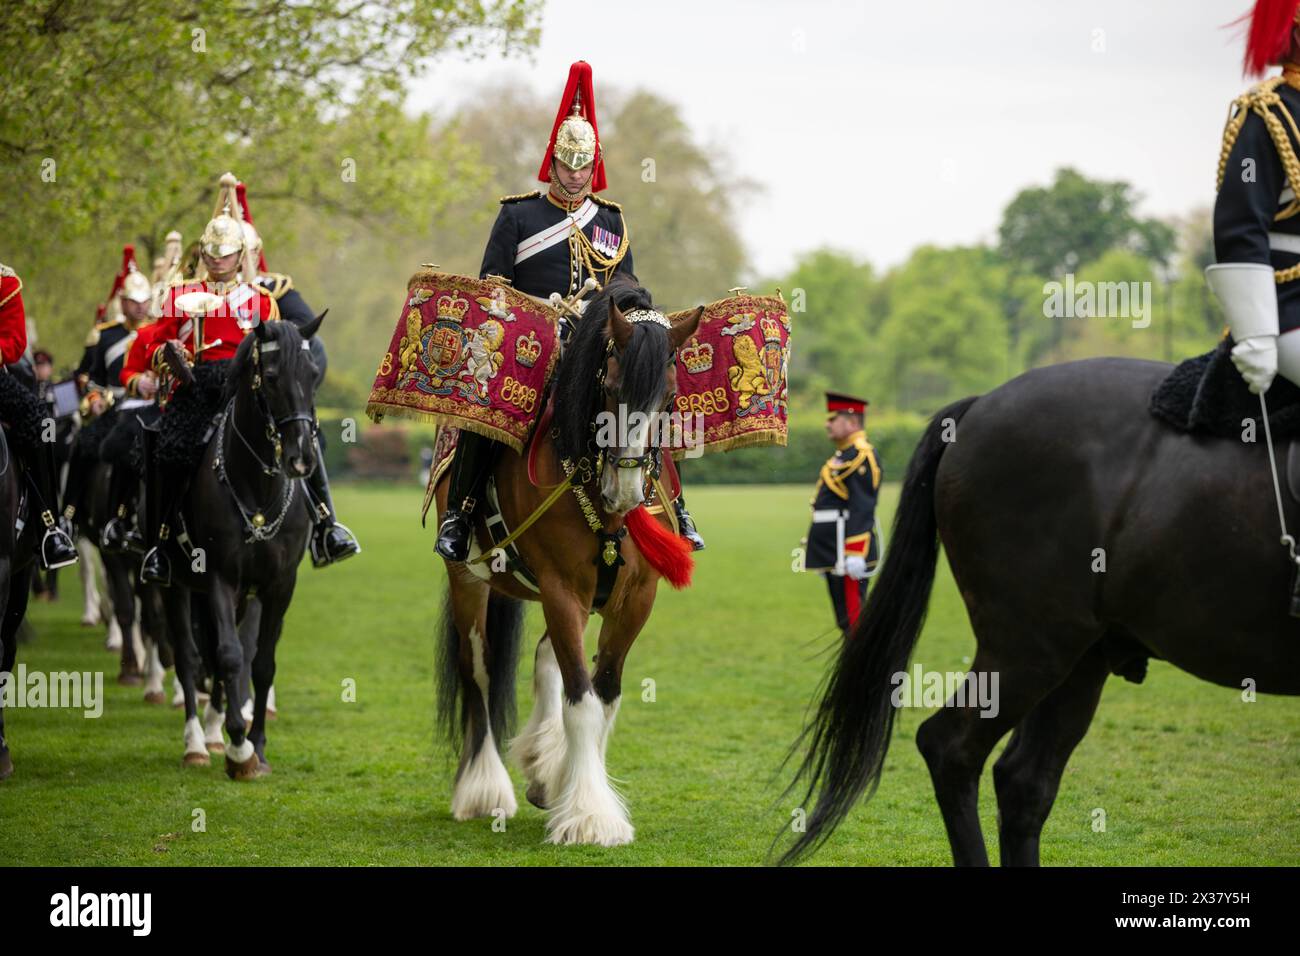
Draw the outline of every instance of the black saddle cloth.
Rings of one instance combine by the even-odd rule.
[[[1153,390],[1148,409],[1154,416],[1181,431],[1209,436],[1241,439],[1244,419],[1254,419],[1260,426],[1260,405],[1258,397],[1250,392],[1244,380],[1231,362],[1232,339],[1225,337],[1213,351],[1183,361]],[[1270,427],[1275,440],[1300,436],[1300,388],[1278,375],[1267,393]]]

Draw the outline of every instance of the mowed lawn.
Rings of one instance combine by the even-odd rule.
[[[696,488],[689,499],[710,547],[700,556],[694,587],[679,593],[662,586],[656,612],[631,653],[609,763],[629,801],[637,841],[619,849],[545,845],[542,813],[526,803],[518,771],[514,771],[521,811],[498,833],[489,819],[457,824],[449,814],[453,758],[433,733],[434,626],[444,570],[432,552],[433,530],[419,527],[420,487],[408,486],[339,487],[337,505],[366,548],[363,556],[322,572],[304,565],[280,650],[277,689],[280,717],[268,726],[272,776],[246,785],[227,781],[218,758],[209,769],[182,769],[181,712],[142,703],[140,689],[118,687],[102,629],[80,627],[76,575],[66,575],[62,603],[32,605],[38,639],[18,652],[30,670],[104,670],[107,703],[99,720],[66,710],[9,710],[7,723],[17,774],[0,786],[0,864],[753,865],[763,863],[772,837],[790,824],[796,798],[781,798],[777,772],[835,644],[824,582],[791,571],[792,551],[805,531],[810,487]],[[1061,865],[1297,864],[1300,853],[1300,700],[1266,697],[1252,703],[1154,661],[1145,685],[1110,680],[1093,728],[1072,759],[1044,836],[1044,863]],[[904,710],[877,798],[855,811],[813,862],[848,865],[947,865],[950,855],[925,768],[912,740],[926,710]],[[931,670],[961,670],[974,650],[973,638],[950,577],[941,570],[929,621],[915,659]],[[531,660],[542,617],[534,605],[519,680],[521,721],[531,703]],[[986,770],[980,807],[991,854],[996,860],[996,821],[990,769]],[[889,485],[883,498],[889,519],[898,489]],[[356,683],[356,702],[343,701],[343,684]],[[203,810],[206,832],[194,832],[195,809]],[[1098,809],[1105,812],[1105,832],[1093,829]],[[652,680],[654,702],[642,698]]]

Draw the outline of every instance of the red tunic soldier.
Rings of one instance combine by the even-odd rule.
[[[0,414],[10,426],[8,434],[29,475],[40,511],[39,516],[45,530],[38,551],[41,567],[48,570],[77,563],[77,552],[70,537],[54,517],[60,512],[52,419],[47,427],[48,407],[4,368],[0,367]],[[23,282],[11,268],[0,263],[0,366],[8,366],[21,358],[27,347],[26,317],[21,292]]]

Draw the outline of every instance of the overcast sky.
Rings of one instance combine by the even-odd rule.
[[[724,2],[547,0],[540,47],[531,60],[444,62],[412,87],[412,108],[444,111],[480,81],[508,72],[558,101],[570,62],[584,58],[593,65],[598,106],[602,84],[648,88],[676,102],[700,139],[724,147],[736,170],[765,189],[745,210],[740,223],[755,273],[780,273],[802,252],[827,244],[883,266],[897,264],[919,245],[969,243],[994,238],[1001,209],[1022,187],[1048,182],[1054,169],[1069,163],[1091,177],[1126,180],[1138,187],[1147,215],[1176,215],[1212,202],[1222,128],[1230,101],[1249,85],[1241,73],[1241,37],[1225,26],[1250,7],[1249,0],[941,0],[874,2],[757,0]],[[543,144],[554,113],[537,119]],[[611,182],[606,194],[618,200],[621,184]]]

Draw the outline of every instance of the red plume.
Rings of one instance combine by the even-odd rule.
[[[240,206],[244,221],[255,226],[248,203],[246,185],[241,181],[236,184],[237,199]],[[269,272],[263,249],[259,249],[258,270],[262,273]]]
[[[1280,63],[1289,51],[1292,33],[1296,25],[1296,16],[1300,8],[1300,0],[1258,0],[1252,12],[1237,22],[1243,22],[1249,17],[1249,25],[1244,63],[1246,75],[1255,76],[1263,75],[1271,65]]]
[[[123,256],[121,268],[115,279],[107,301],[111,303],[121,290],[125,279],[135,259],[134,245],[128,244],[123,246]]]
[[[589,122],[596,133],[597,151],[591,183],[591,192],[598,192],[606,188],[605,169],[601,149],[596,115],[591,66],[583,60],[571,65],[569,76],[557,113],[544,158],[537,177],[540,182],[549,183],[554,146],[560,124],[571,114],[575,93],[581,93],[580,114]]]
[[[647,561],[675,589],[681,589],[690,584],[694,565],[691,547],[689,543],[662,525],[641,504],[626,515],[625,522],[632,539]]]
[[[97,306],[96,313],[96,323],[101,322],[105,317],[107,308],[105,304],[101,304]]]

